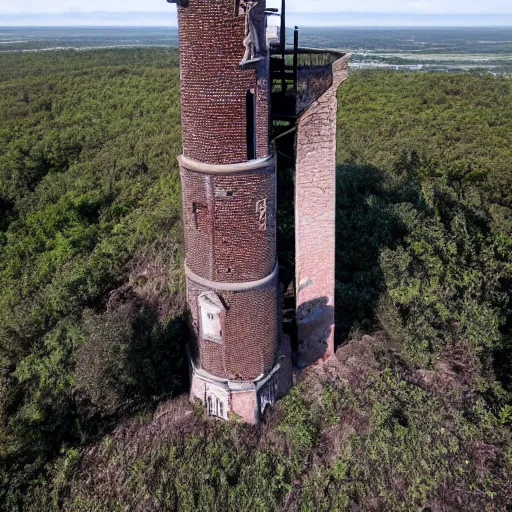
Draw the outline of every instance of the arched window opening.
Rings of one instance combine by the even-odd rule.
[[[224,307],[219,297],[214,292],[208,292],[201,294],[198,298],[198,303],[200,312],[201,326],[201,332],[202,338],[218,343],[222,343],[222,315],[224,311]]]
[[[246,112],[247,134],[247,159],[252,160],[256,158],[256,107],[255,94],[253,90],[248,90],[246,96]]]

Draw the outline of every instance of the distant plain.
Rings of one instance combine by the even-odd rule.
[[[472,28],[351,28],[316,28],[300,27],[300,44],[304,46],[344,49],[353,52],[352,68],[388,68],[421,71],[454,72],[484,71],[499,75],[508,75],[512,73],[512,27]],[[74,48],[83,50],[88,48],[117,47],[178,46],[178,29],[171,27],[92,27],[86,28],[0,27],[0,53],[53,50]],[[289,44],[293,34],[289,31]]]

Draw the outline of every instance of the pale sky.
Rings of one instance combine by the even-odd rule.
[[[463,14],[483,13],[490,14],[512,14],[512,0],[488,0],[484,1],[468,0],[360,0],[356,1],[322,0],[288,0],[287,5],[288,9],[293,12],[369,12],[446,14],[450,13]],[[165,10],[166,0],[89,0],[85,1],[71,0],[0,0],[0,13],[7,13],[18,14],[22,13],[67,12],[92,12],[96,11],[117,12],[160,12]],[[269,3],[281,3],[270,0]]]
[[[336,20],[346,20],[349,25],[356,20],[375,19],[377,22],[382,14],[382,25],[389,25],[398,20],[402,24],[426,21],[422,24],[480,24],[498,24],[509,25],[512,18],[512,0],[359,0],[355,1],[341,0],[287,0],[287,6],[291,23],[298,22],[305,26],[310,19],[311,24],[339,24]],[[18,22],[22,24],[23,20],[41,20],[41,24],[61,24],[67,20],[79,20],[76,24],[111,24],[176,25],[176,6],[167,4],[165,0],[7,0],[0,0],[0,26]],[[269,6],[278,6],[281,0],[268,0]]]

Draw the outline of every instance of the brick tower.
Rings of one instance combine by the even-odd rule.
[[[281,340],[281,313],[276,244],[276,189],[275,156],[270,152],[269,75],[269,57],[266,40],[265,2],[250,3],[231,0],[178,0],[178,12],[181,59],[181,92],[183,155],[179,158],[183,195],[187,297],[195,339],[191,351],[192,382],[191,398],[202,400],[209,414],[227,419],[234,414],[251,423],[256,423],[265,408],[288,390],[291,384],[290,364]]]
[[[322,51],[308,50],[302,56],[297,45],[297,36],[293,50],[286,48],[283,0],[280,38],[267,34],[267,16],[276,14],[275,9],[266,10],[266,0],[167,0],[178,5],[183,153],[179,158],[182,187],[187,298],[191,316],[193,339],[190,348],[191,380],[191,399],[201,401],[209,415],[222,418],[239,417],[250,423],[256,423],[265,409],[288,391],[292,383],[292,366],[290,338],[298,338],[299,363],[311,363],[333,352],[334,226],[334,170],[335,126],[330,118],[326,129],[311,126],[311,118],[301,130],[300,121],[317,100],[324,98],[324,107],[313,111],[313,120],[336,114],[335,93],[340,82],[333,71],[342,54],[322,58]],[[302,231],[321,247],[323,235],[327,237],[326,262],[315,268],[314,251],[305,243],[294,258],[302,268],[299,294],[280,278],[276,247],[277,187],[277,169],[283,157],[294,162],[301,149],[298,145],[302,136],[309,145],[308,130],[317,135],[318,149],[310,145],[304,159],[316,168],[323,185],[322,207],[331,210],[327,216],[310,208],[306,228],[296,222],[297,238],[303,240]],[[283,320],[297,327],[282,333],[281,290],[292,289],[294,318]],[[316,201],[315,175],[307,176],[296,175],[306,192]],[[308,201],[306,196],[296,205],[297,215]],[[295,190],[292,182],[284,185],[285,190]],[[307,174],[307,169],[297,164],[297,170]],[[314,164],[316,154],[321,162]],[[276,156],[276,145],[281,156]]]

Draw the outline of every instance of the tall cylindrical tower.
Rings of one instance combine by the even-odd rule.
[[[201,400],[210,415],[227,419],[233,413],[252,423],[257,422],[261,412],[281,394],[285,393],[290,385],[289,362],[281,353],[280,317],[281,313],[276,254],[276,180],[274,155],[269,151],[269,58],[266,42],[265,0],[250,2],[242,0],[178,0],[178,11],[181,64],[181,93],[183,154],[179,159],[182,184],[187,293],[194,338],[191,348],[191,398]]]

